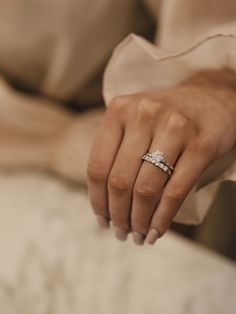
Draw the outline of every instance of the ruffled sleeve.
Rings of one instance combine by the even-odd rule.
[[[225,27],[218,28],[212,28],[202,36],[198,36],[197,40],[190,45],[185,45],[180,49],[171,51],[163,47],[158,47],[139,36],[131,34],[120,43],[115,49],[105,71],[104,77],[103,92],[106,105],[116,96],[136,93],[151,90],[160,90],[167,87],[175,86],[188,78],[197,72],[206,69],[220,69],[227,66],[236,72],[236,18],[234,23],[229,24]],[[219,159],[206,170],[201,177],[183,204],[174,221],[188,224],[198,224],[202,222],[218,190],[221,181],[229,180],[236,181],[236,147],[225,156]]]

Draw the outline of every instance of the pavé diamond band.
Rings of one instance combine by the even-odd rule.
[[[168,174],[169,178],[171,176],[174,170],[174,166],[169,163],[165,161],[164,154],[165,153],[158,151],[156,151],[152,153],[148,152],[143,155],[142,159],[152,163],[153,164],[158,167],[163,171]]]

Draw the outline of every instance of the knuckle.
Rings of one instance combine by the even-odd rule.
[[[124,104],[126,104],[130,101],[131,97],[132,96],[117,96],[111,100],[110,105],[109,103],[108,110],[114,111],[113,110],[116,112],[121,110],[122,108],[123,110]]]
[[[147,99],[144,99],[138,104],[137,109],[137,118],[139,122],[144,123],[151,121],[155,116],[156,114],[157,107],[151,100]]]
[[[138,196],[142,197],[143,198],[152,199],[156,197],[157,195],[157,190],[152,186],[147,184],[141,183],[139,184],[137,184],[134,188],[134,193]]]
[[[164,196],[170,203],[179,204],[182,200],[184,196],[184,193],[181,189],[177,188],[170,188],[172,189],[168,189],[170,190],[164,194]]]
[[[130,187],[128,180],[123,176],[115,174],[111,174],[109,177],[108,182],[108,186],[114,190],[118,191],[119,192],[127,192],[125,191],[129,190],[129,185]]]
[[[171,112],[171,113],[167,119],[167,128],[175,131],[178,130],[185,130],[188,126],[189,128],[190,121],[191,120],[182,114],[176,111],[175,112]]]
[[[102,163],[95,161],[90,161],[87,167],[87,173],[88,177],[92,180],[99,181],[106,181],[107,175],[106,170],[105,172],[105,167]]]

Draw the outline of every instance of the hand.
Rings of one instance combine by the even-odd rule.
[[[166,232],[184,200],[195,184],[203,171],[215,160],[231,149],[236,143],[236,81],[235,74],[227,70],[200,73],[180,86],[160,92],[149,92],[115,98],[109,105],[103,117],[102,122],[91,151],[87,169],[87,179],[89,196],[94,211],[101,227],[109,227],[109,221],[112,220],[117,238],[124,241],[131,230],[136,244],[143,244],[145,239],[149,244],[153,243]],[[164,152],[166,160],[175,166],[175,170],[169,180],[167,175],[160,169],[152,164],[140,159],[146,151],[153,152],[157,150]]]

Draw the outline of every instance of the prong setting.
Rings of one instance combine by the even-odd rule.
[[[152,153],[148,152],[143,155],[142,159],[152,163],[153,164],[158,167],[163,171],[168,174],[169,178],[171,176],[174,170],[174,166],[169,163],[165,161],[164,154],[164,153],[160,151],[156,151]]]

